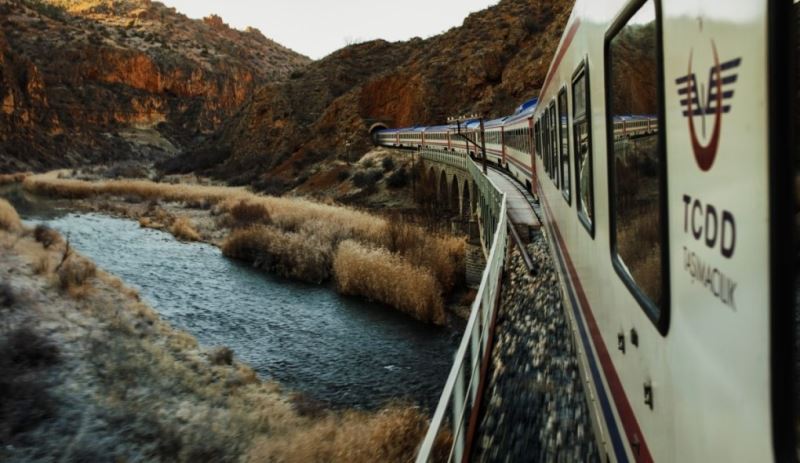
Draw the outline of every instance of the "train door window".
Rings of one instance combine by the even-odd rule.
[[[552,157],[553,175],[556,187],[558,188],[560,183],[559,179],[560,175],[559,174],[560,170],[559,165],[559,150],[558,148],[559,144],[558,117],[556,111],[555,101],[553,101],[550,106],[551,124],[551,143],[552,147],[551,149]]]
[[[593,164],[591,132],[589,78],[587,64],[583,63],[578,69],[573,78],[572,84],[573,104],[573,137],[575,174],[576,180],[575,185],[578,216],[580,220],[592,236],[594,236],[594,223]]]
[[[569,150],[568,115],[568,105],[566,88],[562,88],[559,93],[558,98],[559,133],[560,149],[560,170],[562,182],[562,193],[567,202],[571,203],[570,192],[570,173]]]
[[[542,140],[542,148],[543,152],[542,155],[546,173],[550,176],[550,169],[549,146],[549,115],[547,111],[545,111],[542,117],[542,125],[541,130]]]
[[[540,136],[540,124],[539,120],[534,122],[534,138],[535,148],[537,156],[541,158],[542,156]]]
[[[608,146],[609,194],[612,260],[616,271],[651,318],[664,333],[667,326],[661,313],[666,304],[668,282],[667,277],[667,252],[665,143],[660,130],[648,130],[647,126],[664,127],[661,89],[659,39],[656,2],[651,0],[637,2],[638,8],[631,8],[611,30],[606,41],[606,76],[607,126],[612,128],[612,122],[621,115],[633,116],[622,135],[608,131],[607,141]],[[648,120],[652,124],[639,124]]]

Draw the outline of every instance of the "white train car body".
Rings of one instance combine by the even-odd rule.
[[[796,242],[792,188],[797,167],[792,156],[792,98],[797,92],[788,48],[793,32],[791,2],[772,0],[577,0],[535,105],[530,111],[486,123],[487,157],[534,191],[541,204],[544,226],[559,271],[565,303],[579,353],[596,436],[604,461],[683,462],[797,460],[797,397]],[[479,155],[476,146],[457,139],[451,128],[449,149]],[[478,122],[470,121],[461,131],[480,144]]]
[[[602,448],[611,461],[767,461],[773,458],[771,382],[769,165],[767,3],[747,0],[671,2],[578,0],[544,85],[534,117],[540,150],[535,158],[539,191],[549,238],[561,270],[563,287],[580,350]],[[656,212],[635,211],[638,216],[656,220],[658,255],[643,263],[633,248],[652,244],[631,215],[631,201],[647,202]],[[655,96],[653,115],[624,119],[629,101],[650,86]],[[642,160],[630,160],[644,150],[655,153],[657,181],[647,188]],[[625,56],[632,43],[641,48],[635,51],[653,58],[653,63],[635,63],[646,58]],[[644,287],[650,284],[659,295],[657,303]],[[645,83],[632,83],[634,69]],[[660,272],[658,284],[646,281]],[[657,265],[659,271],[647,270],[646,265]]]

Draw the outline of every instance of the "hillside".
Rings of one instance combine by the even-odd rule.
[[[287,82],[272,84],[259,89],[239,115],[226,124],[210,143],[193,150],[184,157],[166,165],[169,171],[193,170],[216,175],[236,183],[251,183],[271,191],[286,191],[317,175],[324,175],[330,160],[348,154],[352,156],[365,153],[370,143],[368,129],[373,121],[385,121],[391,126],[440,123],[451,115],[469,112],[480,112],[492,116],[511,113],[521,101],[536,95],[543,82],[572,6],[570,0],[502,0],[498,5],[466,17],[462,26],[426,40],[416,39],[400,43],[376,41],[350,46],[310,65]]]
[[[231,29],[217,16],[195,21],[160,3],[143,0],[0,0],[0,172],[32,169],[37,170],[134,157],[159,159],[178,152],[219,128],[222,121],[232,116],[252,95],[254,89],[286,78],[309,63],[309,59],[273,42],[254,29],[243,31]]]

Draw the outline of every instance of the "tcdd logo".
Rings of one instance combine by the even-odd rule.
[[[713,54],[714,64],[709,71],[707,92],[704,93],[704,88],[702,84],[698,87],[696,74],[692,72],[692,59],[693,51],[690,51],[688,70],[688,74],[679,78],[675,81],[678,86],[678,94],[682,98],[680,102],[684,109],[683,114],[688,120],[691,142],[696,161],[702,171],[708,171],[712,166],[715,160],[719,145],[723,113],[727,113],[731,110],[730,101],[734,95],[733,85],[737,80],[736,68],[740,65],[741,57],[720,63],[715,43],[712,39],[711,43]],[[707,144],[702,143],[695,126],[695,118],[700,116],[702,135],[706,139],[706,119],[707,115],[713,115],[713,124],[710,137]]]

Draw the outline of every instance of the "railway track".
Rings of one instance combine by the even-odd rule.
[[[503,177],[524,197],[537,219],[542,223],[541,208],[533,195],[516,179],[503,169],[493,165],[486,166]],[[529,272],[533,272],[535,268],[534,262],[522,240],[515,226],[510,227],[512,238],[515,244],[520,251],[522,257]],[[513,224],[513,219],[509,215],[509,222]]]

